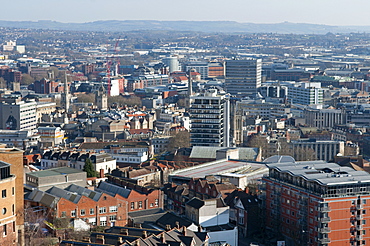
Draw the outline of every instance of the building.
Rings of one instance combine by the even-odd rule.
[[[192,146],[205,146],[228,147],[230,146],[230,104],[228,95],[218,93],[217,89],[210,89],[203,95],[191,96],[191,106],[189,111],[190,115],[191,126],[190,137]]]
[[[35,206],[45,207],[47,209],[49,217],[44,219],[52,220],[56,218],[61,218],[82,219],[92,225],[105,226],[125,226],[127,223],[127,202],[118,196],[111,196],[105,193],[91,190],[74,184],[72,184],[63,189],[55,186],[45,191],[34,189],[25,197],[26,204],[34,207]]]
[[[328,128],[332,128],[337,125],[344,125],[346,122],[346,114],[345,110],[337,109],[305,109],[303,113],[305,120],[306,125],[310,127],[316,127],[320,129]]]
[[[7,233],[9,233],[9,239],[15,236],[18,243],[18,245],[24,246],[24,186],[23,151],[13,148],[0,148],[0,161],[5,162],[0,171],[0,181],[2,189],[2,198],[0,201],[0,205],[2,212],[0,215],[2,230],[6,229]],[[3,224],[3,222],[10,222],[14,214],[16,216],[15,223],[8,224]],[[12,245],[12,240],[6,241],[6,244],[2,243],[0,238],[0,245]],[[10,172],[9,169],[7,164],[10,164]],[[8,203],[12,201],[12,204]],[[13,234],[14,231],[16,235]]]
[[[44,144],[44,145],[53,146],[59,145],[63,143],[64,143],[64,131],[59,127],[38,127],[38,133],[40,136],[40,142]]]
[[[323,161],[313,161],[295,162],[293,158],[279,157],[274,156],[266,160],[269,171],[269,176],[263,178],[266,201],[266,227],[280,233],[285,237],[286,245],[325,245],[329,246],[350,245],[367,245],[370,241],[369,231],[370,227],[368,211],[370,207],[370,175],[364,171],[356,171],[348,167],[342,167],[336,164]]]
[[[321,83],[317,82],[312,83],[308,82],[303,82],[301,83],[295,84],[288,86],[288,101],[294,104],[308,105],[313,104],[322,104],[323,102],[323,90],[321,87]]]
[[[37,120],[36,115],[36,111],[37,103],[33,100],[26,101],[22,101],[19,97],[10,97],[8,98],[4,98],[0,104],[0,129],[15,130],[35,130],[36,128]]]
[[[15,182],[16,176],[11,174],[10,167],[11,165],[5,162],[0,161],[0,175],[1,195],[0,206],[1,210],[0,219],[0,245],[18,245],[18,231],[17,233],[16,228],[17,214],[21,211],[16,211],[15,208],[16,201],[15,194]]]
[[[178,58],[177,57],[169,56],[171,57],[166,57],[162,59],[162,62],[169,67],[169,73],[171,73],[175,71],[179,71],[181,70],[179,64]]]
[[[255,96],[257,92],[257,89],[261,86],[262,74],[262,59],[250,59],[238,60],[234,60],[227,60],[225,64],[225,88],[227,92],[238,97]]]
[[[84,187],[86,186],[86,176],[87,176],[86,172],[81,171],[73,168],[65,167],[57,167],[59,168],[54,168],[42,171],[39,171],[30,173],[26,173],[26,177],[25,184],[30,188],[35,188],[44,191],[49,189],[55,186],[63,189],[67,187],[72,184]]]
[[[315,151],[317,160],[322,160],[329,161],[333,160],[335,156],[339,154],[344,155],[344,142],[342,141],[327,140],[305,139],[299,139],[301,140],[297,140],[291,141],[292,149],[293,153],[299,153],[298,155],[303,154],[301,155],[305,155],[304,151],[298,152],[300,151],[296,151],[296,149],[302,149],[304,150],[311,149]],[[298,156],[295,157],[298,159],[303,159]]]
[[[102,85],[95,93],[95,105],[99,108],[97,109],[103,110],[107,110],[108,106],[108,97],[104,87]]]
[[[205,79],[208,78],[209,74],[208,73],[208,62],[196,61],[192,61],[194,62],[188,63],[183,65],[183,71],[187,72],[193,69],[201,75],[201,79]]]

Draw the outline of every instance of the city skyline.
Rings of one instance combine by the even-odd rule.
[[[11,2],[7,2],[0,20],[17,21],[28,21],[49,20],[67,23],[71,23],[75,22],[79,23],[90,22],[100,20],[148,20],[171,21],[181,20],[196,21],[236,21],[242,23],[278,23],[285,22],[319,24],[345,26],[358,25],[363,26],[370,25],[366,10],[370,7],[370,3],[358,0],[351,1],[348,5],[348,1],[340,0],[335,1],[331,0],[325,1],[314,0],[308,1],[297,1],[287,0],[275,1],[271,0],[255,1],[245,1],[237,0],[230,2],[218,0],[213,1],[207,0],[200,1],[190,0],[185,3],[181,2],[170,2],[167,0],[160,0],[155,2],[143,0],[133,1],[121,1],[115,0],[103,1],[99,0],[61,1],[34,0],[23,2],[17,1]]]

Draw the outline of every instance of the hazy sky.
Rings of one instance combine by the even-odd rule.
[[[181,1],[175,0],[64,0],[0,0],[2,8],[0,12],[0,20],[26,21],[49,20],[64,22],[87,22],[99,20],[207,20],[211,21],[220,20],[226,20],[242,22],[263,23],[273,23],[284,22],[324,24],[333,25],[370,25],[369,11],[370,7],[370,1],[364,0],[185,0]]]

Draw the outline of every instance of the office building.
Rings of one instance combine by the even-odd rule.
[[[219,94],[216,89],[210,89],[203,95],[191,96],[191,106],[189,111],[190,115],[191,126],[190,137],[192,146],[205,146],[228,147],[230,146],[230,105],[228,96],[225,94]]]
[[[336,164],[323,161],[313,161],[295,162],[293,158],[283,156],[274,156],[265,161],[269,171],[269,176],[263,178],[266,194],[266,227],[282,234],[285,238],[286,245],[311,245],[328,246],[351,245],[368,245],[370,241],[370,216],[368,212],[370,208],[370,175],[364,171],[357,171],[348,167],[342,167]]]
[[[245,59],[243,60],[227,60],[225,64],[225,88],[227,92],[238,97],[255,96],[257,92],[257,90],[261,85],[262,59]]]
[[[0,104],[0,129],[15,130],[35,130],[37,121],[36,114],[37,103],[33,100],[23,101],[19,98],[15,97],[11,97],[9,98],[5,98]]]
[[[291,84],[288,88],[288,101],[294,104],[300,104],[304,105],[315,104],[322,104],[323,102],[323,90],[321,87],[321,83],[317,82],[313,83],[302,83],[304,82],[292,85]]]

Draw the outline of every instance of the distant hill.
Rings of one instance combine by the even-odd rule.
[[[284,23],[267,24],[243,23],[232,21],[167,21],[145,20],[128,20],[120,21],[114,20],[87,22],[88,23],[64,23],[53,21],[44,20],[38,21],[0,21],[0,27],[26,28],[37,29],[67,30],[84,31],[108,31],[112,32],[129,31],[149,30],[152,31],[158,30],[173,31],[189,31],[206,32],[243,33],[262,33],[303,34],[325,34],[329,32],[334,33],[366,32],[370,32],[370,26],[335,26],[314,24],[282,22]]]

